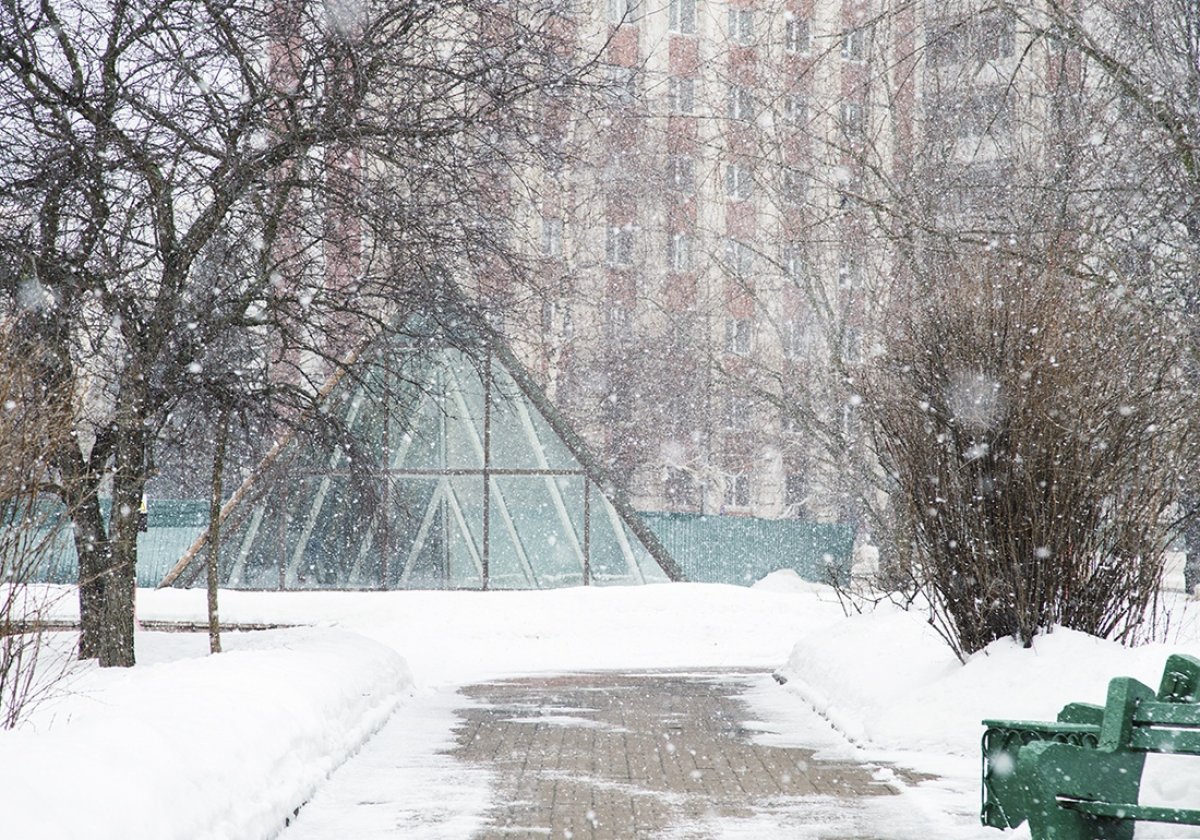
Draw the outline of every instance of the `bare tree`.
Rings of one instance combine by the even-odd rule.
[[[1075,55],[1088,80],[1088,99],[1103,106],[1084,136],[1101,150],[1107,176],[1093,198],[1103,211],[1095,214],[1108,220],[1095,248],[1105,262],[1153,279],[1154,292],[1165,305],[1180,309],[1196,342],[1200,297],[1195,278],[1200,267],[1200,29],[1200,8],[1186,0],[1139,0],[1135,3],[1100,0],[1079,4],[1050,1],[1037,5],[1001,3],[1036,40],[1050,45],[1061,54]],[[1184,578],[1190,592],[1200,583],[1200,504],[1195,486],[1191,486],[1184,503],[1193,520],[1186,533],[1187,561]],[[1195,367],[1188,369],[1193,382],[1200,381]]]
[[[559,44],[556,3],[255,3],[158,0],[143,3],[7,2],[0,6],[0,107],[9,116],[0,127],[0,203],[15,221],[4,228],[1,248],[13,258],[23,282],[50,301],[41,313],[21,308],[14,292],[8,307],[52,351],[46,382],[73,390],[78,434],[53,459],[75,524],[75,546],[80,558],[81,654],[107,665],[132,665],[137,522],[156,434],[178,400],[219,368],[219,345],[237,335],[250,357],[223,371],[226,380],[250,380],[302,402],[340,361],[353,337],[384,329],[415,308],[436,312],[440,285],[429,280],[493,263],[511,271],[504,207],[512,197],[495,188],[499,174],[539,151],[523,128],[536,113],[536,92],[576,85],[579,70]],[[225,271],[201,272],[203,258],[223,249]],[[109,525],[101,515],[101,493],[112,496]]]
[[[52,671],[37,666],[44,647],[41,619],[50,597],[46,590],[32,585],[42,564],[52,560],[60,542],[65,520],[43,491],[51,469],[53,453],[71,433],[71,409],[66,391],[48,391],[39,378],[37,346],[16,339],[7,327],[0,334],[0,729],[11,728],[54,682]]]

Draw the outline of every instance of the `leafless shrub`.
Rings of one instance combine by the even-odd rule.
[[[69,400],[63,394],[48,392],[38,379],[36,354],[16,341],[8,331],[0,329],[0,729],[14,727],[31,705],[55,683],[38,670],[38,658],[44,647],[42,620],[50,599],[46,591],[30,586],[41,563],[57,547],[56,531],[66,521],[59,511],[45,502],[43,485],[52,451],[71,431]]]
[[[1182,477],[1188,473],[1193,397],[1182,374],[1185,346],[1171,324],[1143,301],[1083,282],[1061,265],[1038,266],[983,253],[937,256],[935,269],[919,272],[907,294],[894,300],[885,349],[864,382],[864,411],[873,424],[877,449],[892,485],[897,554],[895,568],[931,606],[932,622],[961,657],[1011,635],[1028,645],[1038,632],[1059,625],[1128,642],[1156,604],[1165,550],[1178,525],[1171,521]]]

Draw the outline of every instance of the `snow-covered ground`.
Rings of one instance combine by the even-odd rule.
[[[206,656],[207,638],[194,634],[139,633],[138,668],[106,671],[77,665],[20,730],[0,734],[0,835],[25,838],[264,838],[276,835],[295,807],[316,797],[289,837],[370,837],[368,823],[321,827],[322,814],[336,813],[338,789],[369,802],[379,767],[406,782],[392,787],[389,826],[408,818],[406,838],[467,837],[488,803],[488,774],[468,772],[438,752],[450,744],[458,686],[496,677],[601,669],[778,667],[789,680],[782,689],[764,680],[746,695],[770,742],[820,747],[874,762],[891,762],[939,776],[872,806],[878,837],[982,838],[1027,837],[1027,831],[1004,834],[977,826],[980,718],[1051,718],[1068,700],[1102,701],[1108,678],[1127,673],[1155,686],[1168,652],[1200,653],[1200,625],[1181,599],[1172,606],[1169,641],[1130,649],[1063,630],[1044,637],[1029,651],[1003,641],[961,665],[919,614],[884,608],[847,617],[832,592],[779,572],[753,588],[696,584],[522,592],[222,593],[223,620],[306,625],[302,628],[226,635],[226,655]],[[1191,758],[1185,769],[1159,767],[1144,787],[1144,802],[1200,802],[1200,761]],[[203,592],[167,590],[138,592],[140,618],[200,620],[204,609]],[[729,826],[728,836],[772,837],[762,826],[781,824],[779,815],[765,814],[761,823]],[[365,743],[369,745],[338,774],[355,780],[319,791],[326,777]],[[1200,836],[1152,827],[1137,836]],[[814,711],[832,727],[814,735]],[[69,615],[71,597],[59,601]]]

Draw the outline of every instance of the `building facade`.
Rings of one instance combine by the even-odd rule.
[[[888,254],[870,241],[864,182],[868,170],[894,171],[896,114],[911,122],[911,108],[879,100],[882,83],[894,70],[895,28],[907,26],[865,3],[676,0],[638,3],[606,0],[573,11],[580,49],[601,56],[604,91],[596,112],[569,127],[547,118],[547,132],[561,131],[562,167],[540,174],[525,226],[545,296],[523,303],[531,310],[511,337],[542,377],[553,400],[570,415],[643,509],[840,520],[852,515],[838,486],[836,447],[850,443],[853,405],[843,379],[863,354],[863,303]],[[813,428],[825,429],[826,439],[814,440]]]
[[[589,0],[562,13],[581,51],[599,56],[604,94],[582,118],[547,105],[546,134],[561,154],[555,165],[530,177],[528,216],[522,221],[541,294],[504,304],[520,312],[508,333],[556,403],[574,421],[641,508],[854,522],[859,516],[854,474],[870,458],[856,419],[858,370],[876,347],[878,304],[903,286],[920,232],[950,230],[986,237],[1013,228],[1023,209],[1014,196],[1020,169],[1045,168],[1062,127],[1055,88],[1077,81],[1078,65],[1003,3],[894,3],[883,0]],[[1036,3],[1017,5],[1036,15]]]

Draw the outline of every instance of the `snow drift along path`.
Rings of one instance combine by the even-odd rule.
[[[250,840],[275,836],[296,807],[309,798],[333,770],[382,726],[413,685],[406,664],[392,649],[346,631],[302,629],[226,635],[227,653],[207,657],[207,638],[198,634],[138,634],[140,665],[132,669],[77,668],[63,694],[39,707],[26,727],[0,734],[0,833],[5,837],[44,840],[174,840]]]

